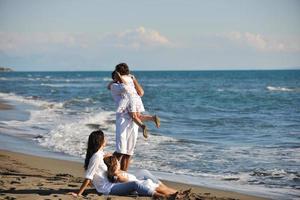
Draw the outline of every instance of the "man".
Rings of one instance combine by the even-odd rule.
[[[121,170],[127,171],[128,169],[131,157],[133,155],[137,139],[138,133],[138,125],[134,122],[129,114],[127,109],[122,110],[116,113],[116,150],[114,154],[120,161],[121,166]],[[121,94],[125,91],[124,85],[117,80],[115,76],[115,70],[112,74],[113,81],[108,85],[108,90],[110,88],[113,99],[118,107],[122,98]],[[143,96],[144,92],[143,89],[135,78],[133,80],[137,92],[139,96]]]

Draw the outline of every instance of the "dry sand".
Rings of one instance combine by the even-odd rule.
[[[40,157],[0,150],[0,199],[6,199],[10,200],[17,199],[35,200],[44,199],[75,199],[66,193],[70,192],[77,192],[83,180],[83,167],[81,163]],[[192,193],[188,199],[210,199],[227,200],[231,199],[254,200],[265,199],[262,198],[231,192],[219,190],[172,182],[166,181],[162,181],[166,184],[180,190],[185,189],[192,188]],[[152,199],[149,197],[128,196],[124,197],[116,196],[105,196],[97,193],[95,189],[91,187],[84,192],[85,198],[79,198],[82,199],[101,199],[110,200]]]

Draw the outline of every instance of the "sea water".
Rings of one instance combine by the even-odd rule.
[[[132,166],[153,171],[165,178],[184,180],[184,182],[226,189],[232,189],[274,198],[287,199],[298,199],[300,195],[300,70],[281,70],[277,71],[169,71],[133,72],[145,91],[143,99],[147,114],[156,114],[161,117],[161,128],[157,129],[152,122],[146,123],[149,127],[150,136],[148,140],[144,140],[141,133],[139,136]],[[26,138],[52,151],[64,153],[84,159],[88,135],[91,131],[99,128],[103,130],[109,141],[107,151],[114,151],[115,131],[115,105],[107,86],[111,78],[111,72],[13,72],[0,74],[0,99],[5,100],[15,106],[14,112],[18,119],[8,118],[4,111],[0,111],[0,133],[19,138]]]

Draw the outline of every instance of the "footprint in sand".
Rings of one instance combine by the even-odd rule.
[[[16,200],[16,198],[15,197],[11,197],[7,196],[3,199],[8,200]]]
[[[11,181],[10,184],[20,184],[20,182],[16,181]]]
[[[72,184],[68,184],[69,187],[78,187],[78,185]]]
[[[57,176],[55,177],[73,177],[73,176],[69,174],[60,173],[55,175]]]

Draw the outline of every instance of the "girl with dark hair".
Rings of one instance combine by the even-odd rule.
[[[109,194],[114,195],[128,195],[136,191],[139,195],[146,196],[152,196],[153,192],[143,185],[136,181],[132,181],[124,183],[113,183],[108,180],[107,175],[107,167],[103,160],[105,156],[103,150],[106,145],[106,140],[102,131],[98,130],[93,132],[89,135],[88,142],[88,146],[86,154],[86,157],[84,165],[85,173],[85,179],[81,186],[79,191],[76,193],[71,193],[73,196],[78,197],[82,195],[88,185],[92,183],[98,192],[107,195]]]
[[[91,158],[98,150],[103,149],[106,144],[106,140],[105,140],[103,132],[100,130],[98,130],[91,133],[88,139],[88,146],[87,150],[86,155],[84,166],[84,169],[87,170],[88,168],[89,162]]]

